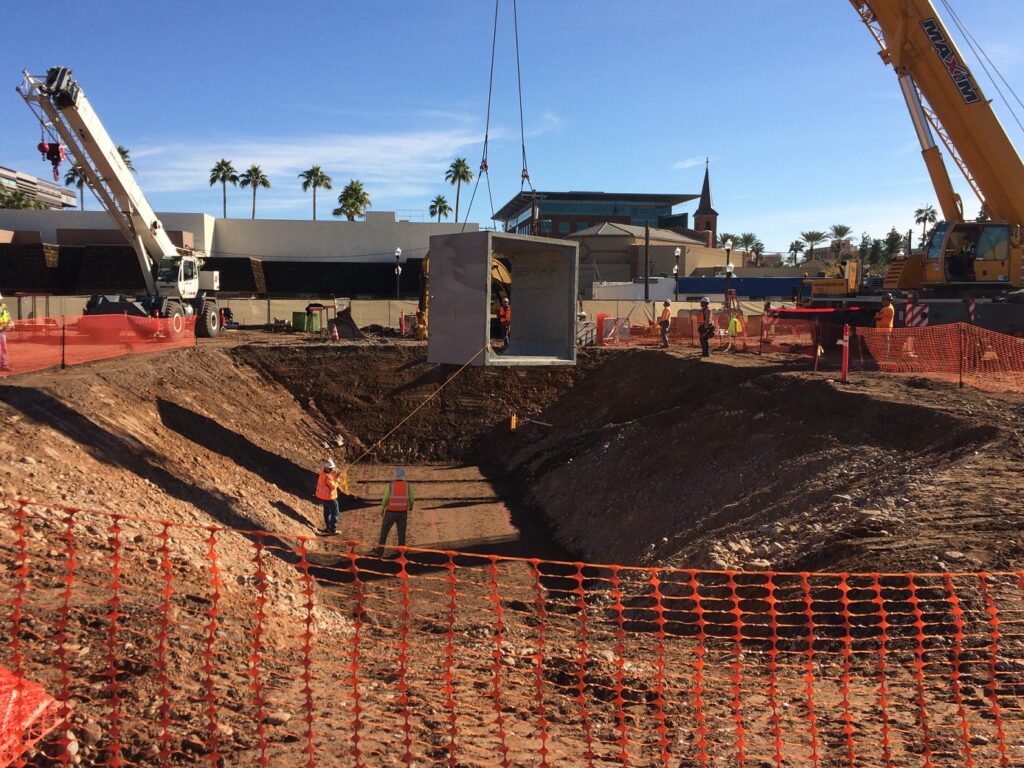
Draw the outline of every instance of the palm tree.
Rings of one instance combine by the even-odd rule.
[[[226,185],[230,183],[237,186],[240,177],[230,161],[222,158],[211,169],[209,183],[211,187],[216,183],[222,183],[223,203],[223,218],[227,219],[226,206]]]
[[[809,247],[809,252],[808,259],[813,259],[814,255],[814,247],[825,240],[827,235],[823,232],[813,230],[800,233],[801,238]]]
[[[256,193],[258,188],[271,188],[271,183],[269,179],[258,165],[252,165],[249,169],[241,174],[239,178],[239,183],[242,188],[248,187],[252,187],[252,219],[255,219]]]
[[[303,180],[302,187],[302,191],[308,191],[311,187],[313,191],[313,220],[316,221],[316,189],[321,188],[329,190],[332,189],[332,179],[322,171],[319,166],[313,166],[306,171],[299,174],[297,177]]]
[[[345,187],[338,198],[339,206],[333,210],[333,216],[345,216],[349,222],[356,218],[365,214],[365,210],[371,206],[370,196],[365,190],[361,182],[353,179]]]
[[[792,241],[788,249],[788,253],[790,254],[793,266],[796,266],[798,257],[805,249],[806,245],[802,240]]]
[[[85,173],[77,166],[72,166],[66,173],[63,181],[66,186],[74,186],[77,188],[80,202],[80,210],[84,211],[84,188],[86,181]]]
[[[136,169],[134,167],[130,157],[130,153],[129,149],[122,145],[117,145],[117,150],[127,169],[134,173]]]
[[[429,209],[429,214],[432,218],[436,216],[439,224],[442,217],[446,218],[451,214],[452,210],[446,199],[443,195],[437,195],[431,203]]]
[[[455,185],[457,189],[456,196],[455,222],[458,223],[458,217],[461,183],[469,183],[473,181],[474,176],[465,158],[456,158],[446,172],[445,179],[448,183]]]
[[[916,210],[914,214],[915,218],[915,223],[922,224],[922,244],[926,235],[926,228],[928,224],[934,224],[937,220],[937,215],[936,211],[932,205],[928,204],[923,207]]]
[[[841,242],[847,238],[852,231],[851,227],[840,224],[835,224],[830,227],[827,236],[833,241],[832,246],[833,255],[838,258],[842,250]]]
[[[744,233],[741,233],[737,241],[737,247],[748,253],[751,252],[758,239],[755,233],[748,232]]]
[[[44,209],[43,205],[21,190],[12,190],[8,192],[0,187],[0,209],[16,209],[39,210]]]
[[[731,240],[735,243],[738,239],[738,236],[727,232],[723,232],[718,234],[717,243],[719,247],[724,247],[727,241]]]

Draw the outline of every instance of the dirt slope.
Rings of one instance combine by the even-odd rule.
[[[873,570],[1005,568],[1019,566],[1024,550],[1022,509],[1024,452],[1024,402],[923,380],[873,376],[844,385],[821,376],[785,370],[787,365],[749,357],[717,358],[710,363],[646,351],[618,353],[540,416],[555,426],[538,444],[525,443],[505,467],[523,489],[525,502],[545,512],[563,545],[594,561],[674,564],[686,567]]]

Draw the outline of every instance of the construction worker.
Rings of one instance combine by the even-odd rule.
[[[406,480],[406,472],[404,468],[396,467],[393,471],[393,478],[389,483],[383,496],[381,506],[383,517],[379,538],[378,547],[373,551],[378,557],[382,552],[391,528],[397,525],[399,546],[405,546],[408,516],[413,509],[415,501],[415,495],[411,483]]]
[[[663,302],[663,308],[659,319],[659,323],[661,336],[661,345],[664,349],[669,347],[669,341],[668,336],[671,323],[671,302],[667,300]]]
[[[14,329],[14,323],[8,308],[4,302],[2,294],[0,294],[0,371],[9,371],[10,369],[7,352],[7,346],[6,331]]]
[[[702,352],[702,357],[710,357],[710,339],[714,332],[714,326],[712,322],[712,314],[710,308],[710,300],[707,296],[700,299],[700,309],[698,317],[698,331]]]
[[[873,316],[875,317],[876,329],[881,329],[884,334],[884,354],[886,358],[890,355],[891,335],[894,323],[895,310],[892,303],[893,298],[891,293],[885,293],[882,297],[882,308]]]
[[[510,336],[511,314],[510,302],[508,297],[503,297],[498,310],[497,317],[502,329],[503,335],[503,350],[506,350],[510,344]]]
[[[336,465],[333,459],[328,458],[323,464],[323,468],[318,476],[315,494],[317,499],[321,502],[323,508],[324,524],[324,534],[335,534],[337,530],[337,523],[339,514],[338,490],[341,485]]]

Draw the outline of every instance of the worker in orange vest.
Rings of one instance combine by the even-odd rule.
[[[895,310],[892,303],[892,293],[885,293],[882,297],[882,307],[875,315],[876,329],[882,330],[885,334],[884,349],[884,353],[887,358],[890,354],[891,335],[894,325]]]
[[[502,328],[503,336],[503,351],[509,347],[510,341],[511,309],[509,299],[505,296],[501,301],[497,314],[498,320]]]
[[[324,463],[323,468],[318,475],[315,496],[322,503],[324,520],[324,534],[336,534],[339,514],[338,489],[341,485],[336,465],[333,459],[328,458]]]
[[[374,551],[375,555],[379,556],[382,552],[391,528],[397,526],[399,546],[405,546],[408,516],[413,509],[415,502],[415,495],[411,483],[407,481],[405,468],[397,467],[393,471],[393,477],[386,489],[382,499],[382,507],[383,519],[379,537],[378,546]]]
[[[659,319],[659,323],[661,336],[661,345],[664,349],[669,347],[669,340],[668,336],[671,323],[671,302],[667,300],[663,302],[663,308]]]

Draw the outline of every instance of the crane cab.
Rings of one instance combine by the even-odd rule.
[[[988,284],[1005,286],[1011,279],[1011,226],[1004,222],[962,221],[958,222],[940,222],[935,228],[924,252],[921,266],[922,284],[927,286],[969,284]]]
[[[161,259],[156,279],[158,295],[188,300],[195,299],[203,290],[219,290],[219,274],[215,272],[200,272],[200,260],[191,255],[167,255]]]

